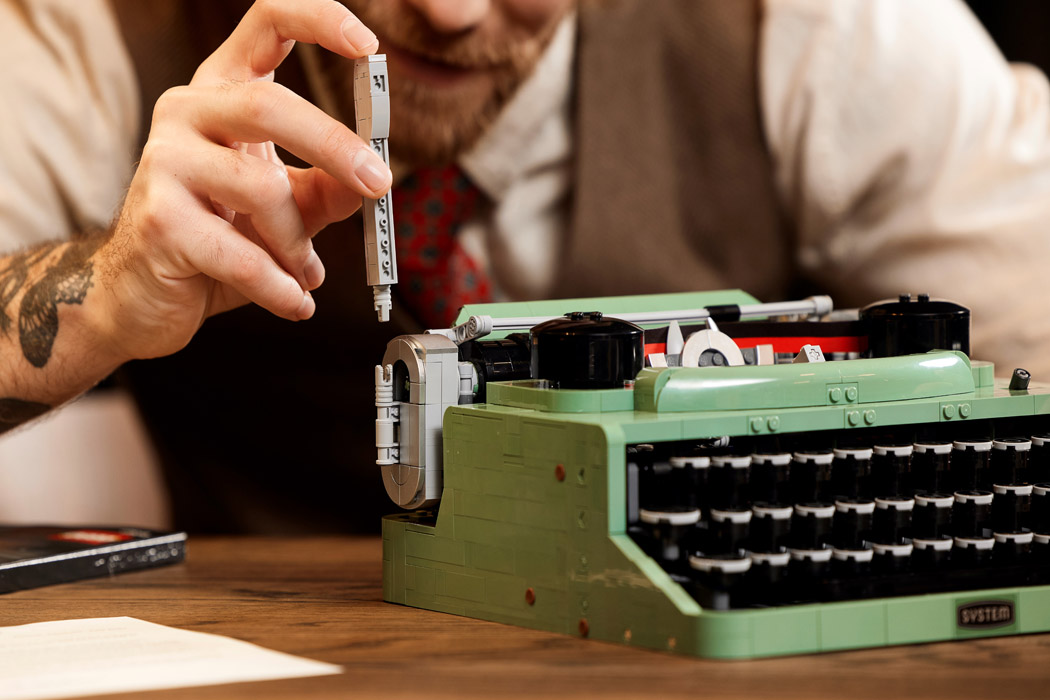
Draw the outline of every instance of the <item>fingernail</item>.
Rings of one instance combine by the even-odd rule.
[[[363,24],[359,21],[353,18],[348,18],[344,23],[343,30],[344,38],[360,53],[364,53],[378,43],[376,35]]]
[[[378,193],[386,190],[391,182],[392,176],[388,167],[371,149],[363,148],[358,151],[353,160],[353,166],[355,173],[365,187],[374,193]]]
[[[323,282],[325,278],[325,268],[316,251],[311,251],[304,268],[304,277],[308,287],[314,289],[320,286]]]
[[[308,291],[304,295],[303,301],[297,313],[297,317],[301,320],[309,319],[314,314],[316,307],[313,297]]]

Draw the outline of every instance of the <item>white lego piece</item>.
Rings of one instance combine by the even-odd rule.
[[[399,407],[393,397],[393,369],[392,365],[380,366],[375,367],[375,381],[376,399],[375,403],[377,411],[376,428],[377,465],[382,466],[396,464],[399,460],[399,442],[396,435],[396,430],[399,420]]]
[[[774,349],[772,344],[764,344],[755,346],[755,351],[756,365],[761,366],[774,365],[776,361]]]
[[[652,353],[646,356],[646,362],[649,367],[660,368],[664,368],[668,367],[668,363],[664,353]]]
[[[797,356],[793,359],[792,364],[825,362],[825,358],[819,345],[815,345],[805,344],[801,349]]]
[[[742,353],[736,343],[727,335],[718,330],[716,325],[712,319],[707,319],[708,329],[696,332],[690,335],[686,342],[681,355],[681,367],[701,367],[701,359],[707,351],[713,352],[721,355],[724,359],[727,366],[743,366],[745,362]]]
[[[388,322],[391,308],[390,285],[397,283],[397,268],[391,193],[376,200],[365,200],[362,206],[367,283],[374,288],[374,307],[381,322]],[[354,92],[357,132],[389,166],[387,143],[389,135],[389,104],[388,81],[385,55],[374,55],[355,60]]]
[[[676,320],[672,320],[668,326],[665,354],[668,366],[681,366],[681,357],[685,343],[680,326]]]

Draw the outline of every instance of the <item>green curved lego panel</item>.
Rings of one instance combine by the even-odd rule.
[[[974,376],[968,358],[959,352],[934,352],[922,355],[854,360],[846,362],[827,362],[726,368],[718,367],[644,369],[635,382],[635,409],[641,411],[660,412],[784,409],[833,405],[864,404],[934,398],[973,393],[975,389]]]

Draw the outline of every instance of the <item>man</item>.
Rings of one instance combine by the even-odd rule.
[[[253,5],[235,31],[239,3],[112,3],[147,112],[157,99],[147,144],[114,232],[96,250],[73,255],[73,271],[116,259],[106,284],[52,300],[62,325],[76,303],[86,310],[103,291],[121,302],[107,305],[133,343],[119,342],[115,358],[151,357],[176,350],[207,315],[250,300],[259,304],[211,319],[184,350],[167,359],[127,365],[126,372],[166,462],[179,523],[191,528],[271,530],[373,528],[386,505],[372,461],[370,371],[390,336],[447,320],[456,303],[488,294],[516,298],[636,293],[737,286],[771,301],[816,285],[846,304],[863,303],[904,290],[933,291],[975,309],[975,355],[1010,365],[1040,361],[1033,351],[1050,335],[1035,289],[1050,252],[1043,227],[1050,209],[1046,79],[1036,71],[1009,67],[960,4],[947,0],[920,3],[811,0],[644,2],[640,0],[397,0],[345,3],[357,16],[329,0],[276,0]],[[377,49],[389,55],[402,272],[394,324],[375,325],[353,224],[311,235],[355,209],[361,195],[380,195],[393,180],[341,123],[351,123],[348,59]],[[91,62],[98,35],[54,38],[76,24],[53,21],[54,2],[23,0],[12,14],[70,75],[76,57],[89,65],[78,86],[109,72],[123,88],[82,89],[114,132],[127,133],[128,87],[120,60]],[[43,141],[32,153],[57,212],[76,222],[83,210]],[[316,167],[284,170],[272,141]],[[13,239],[52,232],[7,224]],[[282,58],[278,78],[327,112],[269,81]],[[50,269],[48,260],[31,262],[26,281]],[[55,401],[23,390],[13,397],[40,403]],[[314,316],[307,324],[285,324],[262,309],[291,320]]]

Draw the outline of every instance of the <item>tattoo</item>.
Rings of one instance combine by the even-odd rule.
[[[0,332],[5,336],[9,335],[14,321],[7,313],[7,309],[24,286],[28,276],[30,267],[44,258],[51,250],[50,245],[23,252],[11,257],[6,267],[0,270]]]
[[[0,433],[6,432],[47,412],[51,407],[45,404],[27,401],[14,398],[1,398],[0,403]]]
[[[46,270],[42,278],[26,291],[21,301],[19,313],[19,335],[24,356],[34,367],[43,368],[50,358],[58,330],[58,303],[81,304],[92,285],[94,266],[89,258],[101,244],[101,237],[70,244],[56,263]]]

